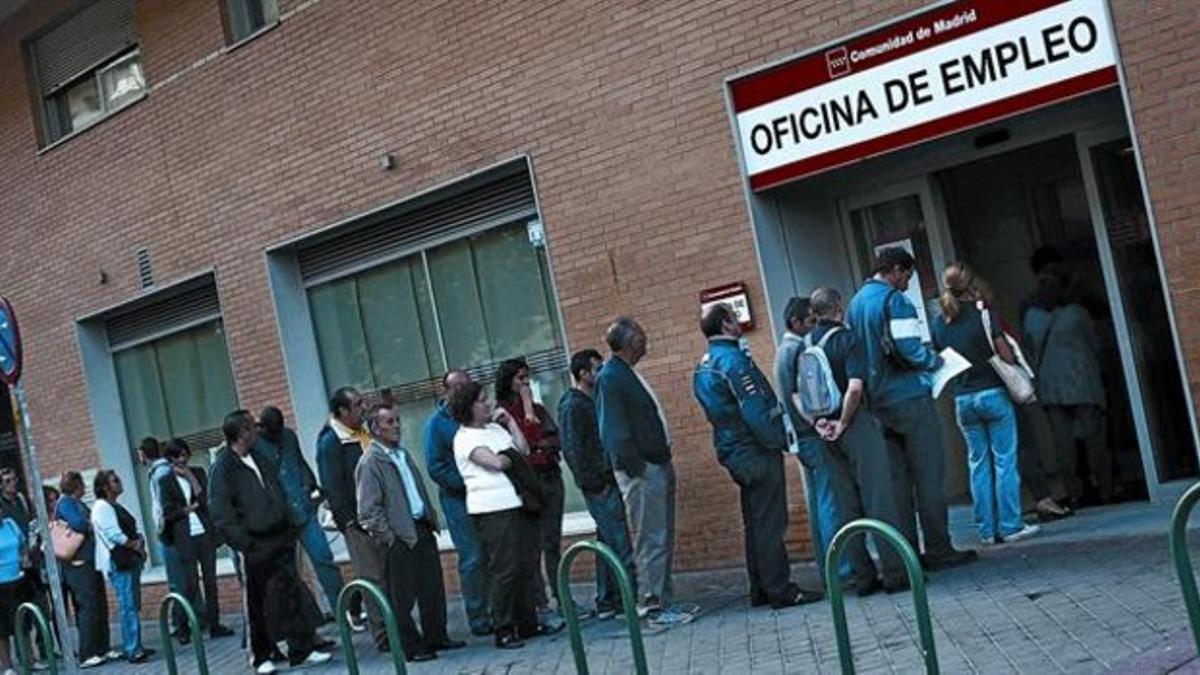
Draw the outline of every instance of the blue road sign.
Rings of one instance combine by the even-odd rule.
[[[0,297],[0,380],[11,386],[16,384],[20,377],[22,361],[20,335],[15,314],[12,309],[11,305],[6,298]]]

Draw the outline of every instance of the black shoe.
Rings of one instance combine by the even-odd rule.
[[[769,604],[769,600],[765,594],[758,593],[760,594],[752,594],[750,597],[750,607],[761,607]]]
[[[182,630],[176,633],[176,638],[180,644],[185,646],[190,644],[191,640],[191,635],[189,631]]]
[[[126,659],[130,664],[139,664],[147,661],[157,652],[152,649],[143,649]]]
[[[885,592],[890,595],[896,593],[905,592],[911,589],[911,585],[907,578],[901,580],[884,582],[882,586]]]
[[[209,629],[209,635],[212,639],[232,636],[234,635],[234,631],[224,625],[218,624]]]
[[[877,578],[873,576],[870,580],[857,581],[855,591],[858,597],[869,597],[879,591],[885,585]]]
[[[421,651],[406,657],[406,661],[411,662],[424,662],[434,660],[438,658],[437,652],[430,650],[427,651]]]
[[[516,649],[523,648],[526,644],[514,633],[502,635],[497,635],[495,639],[495,646],[500,649]]]
[[[479,624],[471,626],[470,631],[472,635],[479,637],[490,635],[494,633],[494,629],[490,623],[486,624]]]
[[[429,643],[429,647],[433,650],[438,651],[444,651],[460,649],[466,646],[466,642],[464,641],[447,638],[441,641]]]
[[[974,562],[977,558],[977,553],[972,550],[961,551],[955,550],[951,550],[946,552],[933,555],[929,555],[923,556],[921,560],[923,568],[929,571],[935,571],[948,569]]]
[[[818,602],[824,598],[824,594],[819,591],[808,591],[798,588],[791,592],[782,600],[771,602],[772,609],[780,609]]]

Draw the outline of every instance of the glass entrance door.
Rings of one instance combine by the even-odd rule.
[[[1120,297],[1114,312],[1124,315],[1119,335],[1132,396],[1142,402],[1137,413],[1143,460],[1152,496],[1162,496],[1161,484],[1197,476],[1198,469],[1192,404],[1166,298],[1131,139],[1123,134],[1114,137],[1078,136],[1078,146],[1095,227],[1111,295]]]

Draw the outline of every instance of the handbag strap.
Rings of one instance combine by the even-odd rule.
[[[979,310],[986,337],[991,351],[993,355],[998,355],[996,348],[991,326],[991,322],[990,311],[982,300],[976,302],[977,309]]]

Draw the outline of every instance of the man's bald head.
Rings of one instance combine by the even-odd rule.
[[[467,384],[473,381],[467,370],[459,369],[452,369],[445,374],[442,380],[443,395],[449,398],[450,392]]]

